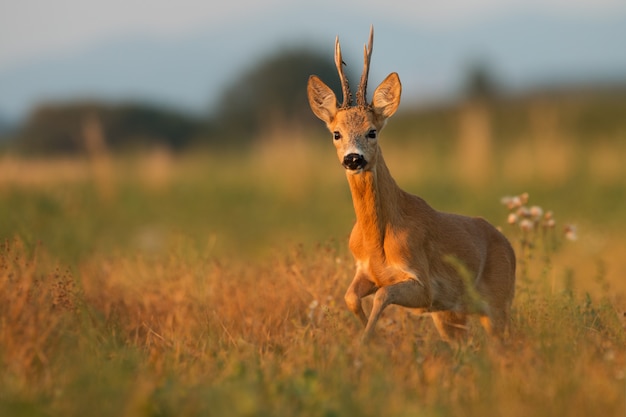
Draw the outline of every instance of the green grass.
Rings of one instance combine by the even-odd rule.
[[[348,187],[329,140],[264,146],[242,153],[107,158],[99,168],[82,161],[18,161],[20,176],[0,178],[0,343],[0,415],[186,416],[205,415],[331,416],[364,415],[485,416],[624,415],[625,403],[624,270],[624,176],[591,176],[586,158],[553,181],[536,181],[538,173],[520,174],[501,166],[485,184],[466,183],[455,170],[455,158],[417,144],[394,148],[392,138],[382,145],[392,173],[402,187],[420,195],[438,209],[483,216],[503,229],[519,252],[520,232],[506,224],[507,209],[499,203],[501,196],[529,191],[532,203],[554,211],[558,230],[569,221],[579,225],[579,241],[559,240],[558,250],[549,254],[549,271],[538,245],[526,278],[518,280],[511,335],[502,346],[488,341],[478,324],[472,322],[469,340],[456,347],[440,341],[429,319],[391,306],[381,318],[373,344],[359,347],[360,325],[344,305],[343,294],[354,272],[346,241],[354,218]],[[513,149],[496,153],[497,162],[514,157]],[[576,149],[576,155],[594,155],[593,150]]]

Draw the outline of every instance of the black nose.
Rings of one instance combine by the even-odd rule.
[[[359,154],[355,153],[350,153],[344,157],[343,164],[344,167],[351,170],[356,170],[364,168],[367,162],[363,156]]]

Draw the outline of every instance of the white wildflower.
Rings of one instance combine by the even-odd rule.
[[[517,223],[518,219],[517,215],[514,213],[510,213],[508,216],[507,220],[508,224],[513,225]]]
[[[543,209],[539,206],[535,206],[537,205],[530,207],[530,215],[534,220],[538,221],[543,215]]]
[[[519,223],[519,225],[522,231],[527,232],[533,230],[534,226],[533,222],[531,220],[524,218],[526,219],[522,219]]]
[[[520,206],[517,211],[517,216],[521,218],[529,218],[531,215],[531,211],[525,206]]]
[[[523,204],[527,204],[529,199],[529,195],[526,191],[525,193],[522,193],[519,197],[522,205]]]
[[[575,241],[578,239],[577,228],[575,225],[565,225],[564,232],[565,238],[571,241]]]

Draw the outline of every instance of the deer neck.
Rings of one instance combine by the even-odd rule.
[[[380,152],[379,153],[374,166],[369,170],[356,174],[347,174],[355,210],[357,223],[363,232],[364,243],[371,248],[382,248],[387,227],[402,219],[398,210],[399,202],[402,192],[391,175]]]

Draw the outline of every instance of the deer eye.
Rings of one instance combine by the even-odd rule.
[[[334,140],[340,140],[342,136],[341,135],[338,131],[334,131],[336,132],[333,132],[333,136]]]
[[[367,133],[367,137],[371,139],[376,139],[377,135],[377,134],[376,130],[372,129]]]

